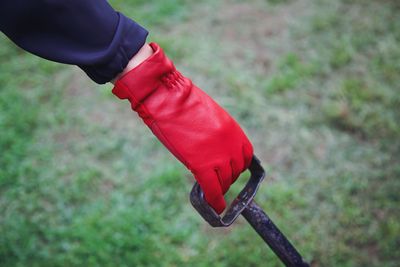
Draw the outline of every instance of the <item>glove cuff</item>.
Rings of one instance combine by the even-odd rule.
[[[164,81],[168,80],[169,74],[177,72],[173,63],[164,53],[164,52],[158,44],[154,43],[149,43],[154,52],[152,55],[140,64],[117,80],[113,89],[112,93],[121,99],[129,99],[133,109],[147,97],[153,93]]]

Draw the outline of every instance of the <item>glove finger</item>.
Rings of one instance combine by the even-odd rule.
[[[216,169],[216,174],[217,172],[219,182],[222,190],[223,196],[228,191],[232,182],[234,178],[232,173],[232,169],[230,164],[228,162],[226,165]]]
[[[195,175],[195,177],[203,191],[205,196],[205,198],[208,203],[218,214],[222,213],[226,206],[225,200],[223,196],[222,189],[218,177],[217,172],[213,169],[208,170]]]
[[[250,164],[254,153],[253,150],[253,146],[249,142],[244,144],[242,149],[243,153],[243,157],[245,162],[245,167],[242,169],[248,168]]]
[[[232,174],[232,178],[231,183],[232,185],[237,179],[240,175],[243,170],[244,170],[244,166],[245,164],[243,160],[242,160],[241,164],[237,164],[239,163],[235,160],[233,158],[230,162],[231,170]]]

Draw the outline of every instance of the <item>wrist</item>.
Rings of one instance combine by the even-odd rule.
[[[154,52],[152,48],[149,44],[146,43],[146,44],[142,46],[140,50],[132,57],[123,71],[117,75],[114,79],[110,81],[114,85],[116,81],[125,74],[133,69],[144,61],[151,56]]]

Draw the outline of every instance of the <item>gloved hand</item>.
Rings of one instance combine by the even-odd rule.
[[[206,200],[219,215],[225,208],[226,204],[223,196],[242,171],[246,169],[250,163],[253,153],[253,147],[240,127],[234,119],[206,94],[180,73],[166,56],[157,44],[151,43],[154,54],[132,70],[121,77],[116,83],[112,92],[121,99],[129,99],[132,109],[137,112],[154,134],[168,149],[177,158],[191,171],[203,190]]]

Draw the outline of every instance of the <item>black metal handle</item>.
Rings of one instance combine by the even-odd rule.
[[[309,267],[309,264],[306,262],[295,248],[285,236],[278,228],[261,208],[253,201],[243,210],[242,214],[244,217],[259,235],[268,245],[286,266],[291,267]]]
[[[253,200],[258,188],[264,178],[265,173],[258,159],[254,155],[251,164],[249,168],[251,176],[245,187],[231,204],[224,216],[221,218],[208,204],[205,200],[203,192],[197,182],[193,187],[190,196],[190,200],[193,206],[206,221],[213,227],[226,227],[232,224],[241,213],[249,223],[264,240],[287,267],[309,267],[308,263],[305,262],[302,257],[294,247],[273,222],[269,218],[265,213]]]
[[[253,156],[251,163],[248,169],[250,170],[251,176],[245,187],[242,190],[234,201],[233,201],[223,217],[219,216],[208,204],[205,200],[203,191],[202,190],[197,182],[194,185],[190,194],[190,200],[193,206],[199,213],[211,226],[216,227],[226,227],[232,224],[236,219],[253,199],[258,189],[260,184],[265,176],[265,172],[256,156]]]

